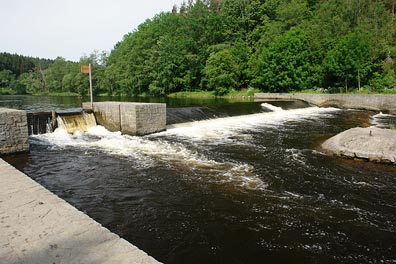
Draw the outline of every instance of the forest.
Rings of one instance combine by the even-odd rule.
[[[88,92],[88,76],[79,72],[81,64],[91,63],[93,67],[93,81],[96,94],[121,95],[152,95],[161,96],[178,92],[209,91],[216,95],[225,95],[233,91],[256,89],[266,92],[291,92],[308,91],[337,93],[342,92],[396,93],[396,33],[395,0],[189,0],[180,6],[175,5],[171,11],[159,14],[143,23],[123,37],[110,52],[95,52],[81,58],[79,62],[71,62],[59,57],[54,60],[32,58],[14,54],[0,53],[0,93],[73,93],[84,94]]]

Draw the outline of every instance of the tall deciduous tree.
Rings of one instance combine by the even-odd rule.
[[[327,82],[334,83],[339,85],[344,84],[345,89],[348,90],[348,85],[354,85],[360,88],[362,78],[364,78],[368,75],[371,60],[370,53],[370,48],[367,40],[362,35],[360,32],[352,32],[343,37],[332,50],[329,51],[325,60],[325,67],[327,75]]]
[[[283,92],[296,91],[311,88],[316,83],[311,79],[314,75],[313,60],[309,40],[302,30],[294,28],[274,40],[269,47],[264,49],[258,59],[255,72],[254,71],[255,78],[252,83],[253,86],[257,86],[266,91],[273,92]]]
[[[236,58],[230,49],[226,49],[213,53],[210,55],[204,70],[207,80],[209,89],[214,91],[216,95],[223,95],[232,89],[238,89],[240,86],[239,78],[240,68]]]

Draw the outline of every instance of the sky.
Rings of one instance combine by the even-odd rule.
[[[72,61],[79,61],[81,56],[88,55],[94,51],[111,51],[116,43],[122,40],[123,36],[137,28],[139,24],[161,12],[171,11],[174,5],[180,6],[183,0],[64,0],[0,0],[0,52],[16,53],[21,55],[44,58],[54,59],[59,56]]]

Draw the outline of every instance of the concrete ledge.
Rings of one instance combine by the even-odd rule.
[[[18,171],[0,158],[0,262],[9,264],[76,263],[131,263],[151,264],[160,263],[125,240],[103,227],[92,219],[52,193],[47,190],[24,174]]]
[[[134,135],[145,135],[160,132],[166,130],[166,104],[156,103],[142,103],[120,102],[99,102],[93,104],[93,110],[98,124],[103,126],[110,131],[120,131],[125,134]],[[91,103],[83,103],[83,108],[87,110],[91,110]]]
[[[305,101],[312,104],[319,106],[331,106],[340,108],[355,109],[361,109],[379,111],[388,111],[396,114],[396,95],[370,94],[304,94],[270,93],[255,93],[255,99],[276,99],[299,100]]]
[[[327,152],[331,154],[352,158],[356,158],[365,159],[371,161],[386,163],[396,163],[396,130],[382,129],[374,127],[363,128],[357,127],[345,131],[327,140],[322,144],[322,148]]]

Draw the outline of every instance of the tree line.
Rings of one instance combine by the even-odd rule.
[[[19,66],[19,72],[2,66],[2,54],[0,54],[0,76],[13,74],[21,88],[29,92],[36,90],[84,92],[87,86],[87,76],[79,73],[79,64],[89,62],[94,64],[94,85],[97,93],[166,95],[174,92],[187,91],[212,91],[217,95],[223,95],[233,90],[256,88],[266,92],[285,92],[317,89],[332,92],[345,92],[358,89],[373,92],[395,91],[396,87],[396,75],[394,58],[396,54],[396,33],[395,0],[194,0],[189,0],[180,6],[176,6],[169,12],[161,13],[139,25],[137,29],[125,35],[109,54],[95,52],[78,63],[68,62],[60,57],[46,64],[35,59],[33,68]],[[7,86],[6,78],[0,77],[0,88]]]
[[[61,57],[57,57],[55,60],[35,58],[16,54],[4,53],[0,53],[0,93],[7,94],[43,94],[66,93],[73,93],[82,95],[87,94],[88,78],[87,74],[80,73],[80,68],[82,64],[92,64],[93,70],[96,73],[93,78],[97,87],[97,93],[106,92],[105,78],[103,76],[104,66],[108,57],[106,52],[100,53],[95,51],[88,56],[81,57],[79,62],[68,61]]]

